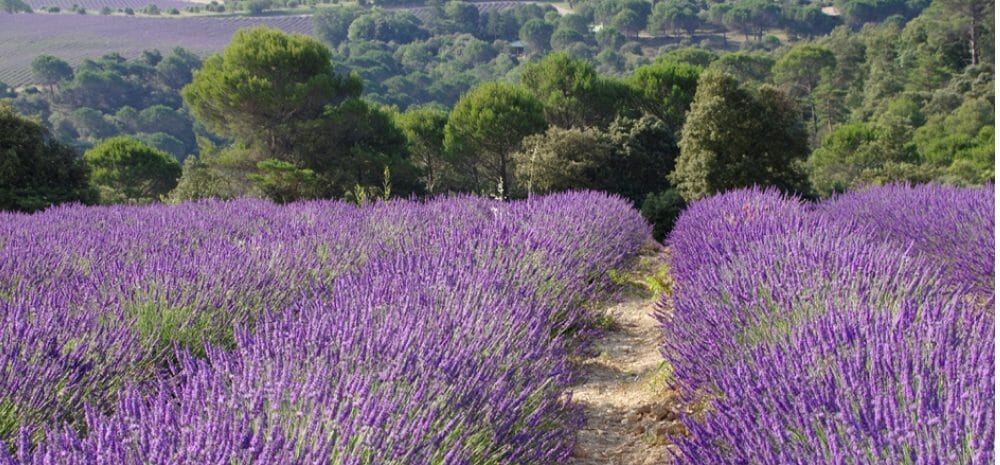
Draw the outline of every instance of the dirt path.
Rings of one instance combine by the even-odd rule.
[[[609,316],[610,326],[591,348],[587,358],[579,360],[580,379],[572,388],[573,401],[583,407],[587,422],[577,435],[577,443],[569,463],[573,465],[640,465],[669,463],[669,436],[684,433],[683,427],[677,420],[678,400],[663,387],[667,369],[659,352],[660,334],[658,324],[652,315],[657,298],[648,283],[658,270],[664,270],[665,258],[662,251],[656,250],[641,257],[638,269],[622,278],[630,283],[618,303],[604,310]]]

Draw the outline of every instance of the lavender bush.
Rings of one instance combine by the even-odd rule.
[[[581,323],[581,303],[605,287],[604,271],[627,261],[650,236],[649,226],[620,198],[577,192],[506,204],[467,197],[426,202],[394,202],[358,207],[336,202],[306,202],[281,207],[263,201],[203,202],[173,206],[92,208],[62,207],[31,216],[0,215],[0,393],[0,464],[204,464],[208,463],[273,464],[532,464],[559,463],[567,457],[577,419],[562,393],[569,379],[566,354],[574,347],[567,330]]]
[[[991,186],[971,192],[967,189],[945,185],[917,188],[899,185],[885,187],[841,196],[818,207],[828,216],[868,224],[878,239],[891,240],[903,246],[911,246],[920,252],[932,256],[949,270],[949,280],[957,285],[966,284],[973,286],[980,293],[991,293],[994,288],[994,199]]]
[[[682,215],[668,241],[672,247],[675,289],[672,308],[664,306],[660,316],[666,338],[664,352],[675,371],[675,382],[692,399],[709,399],[705,414],[684,419],[692,435],[678,439],[679,463],[736,464],[980,464],[993,462],[994,348],[993,291],[993,186],[978,189],[891,186],[843,196],[813,207],[771,191],[745,190],[724,194],[695,204]]]

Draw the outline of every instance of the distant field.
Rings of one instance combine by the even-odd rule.
[[[36,10],[53,6],[58,7],[64,10],[70,10],[74,4],[81,7],[92,13],[96,13],[105,6],[110,8],[116,11],[120,9],[131,8],[137,11],[148,5],[153,4],[162,10],[165,9],[175,8],[182,10],[187,7],[197,5],[197,3],[179,0],[26,0],[27,4]]]
[[[108,53],[117,52],[128,58],[136,57],[144,50],[155,49],[166,52],[175,47],[182,47],[201,55],[220,50],[226,46],[237,29],[261,25],[276,27],[288,32],[312,34],[312,17],[307,15],[264,17],[174,17],[170,18],[92,15],[0,14],[0,80],[10,85],[19,86],[31,83],[30,63],[40,54],[52,54],[74,65],[86,58],[96,58]]]

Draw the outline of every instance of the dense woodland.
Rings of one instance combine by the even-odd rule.
[[[824,5],[808,2],[662,0],[593,0],[571,3],[573,13],[561,14],[552,6],[526,3],[494,10],[463,2],[382,1],[322,9],[314,18],[317,39],[262,28],[240,31],[225,52],[203,60],[186,50],[151,51],[131,60],[112,54],[72,66],[54,56],[40,56],[32,66],[37,85],[16,90],[0,84],[0,208],[31,211],[59,202],[139,202],[262,195],[281,202],[304,198],[336,197],[354,200],[463,192],[507,198],[584,187],[617,193],[631,200],[663,233],[686,202],[734,187],[761,184],[812,197],[894,181],[982,184],[994,178],[994,96],[993,3],[979,0],[850,0]],[[289,6],[270,2],[263,9]]]

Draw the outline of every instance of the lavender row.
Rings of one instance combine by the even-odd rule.
[[[602,272],[627,260],[649,236],[649,227],[624,201],[599,194],[577,193],[507,204],[471,198],[386,203],[360,208],[336,202],[310,202],[281,207],[260,201],[206,202],[170,207],[57,208],[34,216],[4,215],[0,220],[0,311],[0,393],[1,464],[143,463],[303,463],[558,463],[568,455],[576,417],[561,392],[570,378],[565,355],[574,348],[567,331],[581,323],[580,304],[606,285]]]
[[[64,10],[70,10],[76,5],[94,14],[98,13],[101,9],[107,7],[115,11],[119,11],[128,8],[138,11],[149,5],[154,5],[161,9],[166,9],[175,8],[182,10],[187,7],[195,6],[199,6],[200,3],[181,0],[26,0],[26,3],[35,10],[44,9],[51,7],[57,7]]]
[[[963,189],[934,186],[891,186],[842,196],[828,203],[812,206],[772,191],[744,190],[718,196],[693,205],[683,214],[670,238],[676,284],[672,305],[660,313],[666,340],[664,353],[674,369],[676,385],[694,400],[708,401],[704,415],[685,419],[691,436],[678,441],[679,462],[707,464],[772,464],[991,463],[994,437],[993,285],[993,188]]]
[[[994,199],[992,186],[972,191],[954,186],[943,185],[914,188],[903,185],[893,185],[842,196],[819,206],[822,213],[833,217],[857,222],[869,227],[877,239],[890,240],[904,247],[910,246],[921,253],[932,256],[940,264],[948,269],[949,280],[956,285],[969,284],[982,294],[994,290]]]

